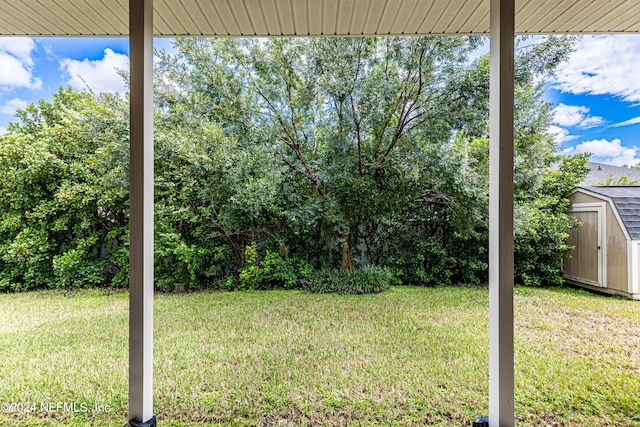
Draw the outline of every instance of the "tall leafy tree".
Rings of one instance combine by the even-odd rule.
[[[270,147],[276,157],[289,167],[289,176],[302,197],[291,209],[304,217],[315,211],[318,228],[325,235],[326,246],[339,245],[343,269],[352,269],[351,249],[364,222],[375,220],[424,195],[426,189],[419,184],[415,174],[429,149],[450,136],[474,93],[454,90],[460,70],[464,70],[468,54],[478,46],[478,38],[410,38],[294,39],[219,41],[188,40],[177,43],[187,69],[206,67],[197,62],[204,58],[221,58],[206,66],[216,66],[227,70],[213,73],[230,76],[232,88],[241,82],[251,103],[245,104],[246,121],[260,141]],[[219,100],[216,89],[202,96]],[[226,100],[218,105],[231,105]]]

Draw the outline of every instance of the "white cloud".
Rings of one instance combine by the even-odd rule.
[[[589,152],[596,156],[605,157],[615,157],[621,154],[625,150],[621,145],[621,139],[615,139],[611,141],[604,139],[599,140],[593,140],[580,143],[575,147],[576,151],[582,153]]]
[[[14,99],[6,101],[4,105],[0,106],[0,114],[9,116],[13,116],[17,109],[23,109],[27,107],[28,103],[23,100],[18,98],[14,98]]]
[[[128,90],[122,77],[118,74],[117,70],[122,69],[128,69],[129,65],[129,60],[127,55],[115,53],[112,49],[107,48],[104,52],[104,57],[100,60],[93,60],[85,59],[80,61],[69,58],[63,59],[60,63],[60,68],[62,72],[68,75],[66,83],[78,90],[90,89],[95,92],[110,92],[123,94]]]
[[[632,125],[640,123],[640,117],[636,117],[619,123],[613,124],[612,127],[620,127]]]
[[[575,135],[571,135],[568,129],[562,127],[556,126],[550,126],[547,130],[548,133],[558,145],[575,139],[579,137]]]
[[[0,135],[2,135],[6,133],[7,132],[7,128],[5,128],[1,126],[0,127]]]
[[[33,66],[33,60],[31,54],[36,47],[34,42],[31,38],[19,37],[0,37],[0,50],[13,56],[28,66]]]
[[[596,160],[601,162],[619,166],[624,165],[632,165],[640,162],[640,158],[636,157],[637,151],[637,147],[623,147],[620,139],[614,139],[610,141],[606,139],[586,141],[577,145],[572,149],[564,151],[568,154],[585,153],[591,153]]]
[[[600,126],[604,124],[604,120],[602,117],[598,116],[590,116],[588,117],[587,117],[580,123],[578,127],[582,129],[588,129]]]
[[[559,126],[568,127],[578,127],[582,129],[586,129],[602,125],[604,122],[603,118],[598,116],[591,116],[588,114],[590,110],[587,106],[572,106],[561,103],[555,107],[553,111],[555,121],[557,122]]]
[[[585,114],[588,113],[589,109],[583,106],[569,106],[561,103],[554,108],[553,112],[555,121],[561,126],[575,126],[579,124],[584,118]]]
[[[562,91],[577,94],[587,94],[598,95],[609,94],[619,96],[630,102],[640,102],[640,80],[637,75],[640,64],[640,40],[637,36],[605,35],[599,36],[584,36],[578,40],[576,47],[569,60],[558,67],[556,81],[554,86]]]
[[[2,71],[0,74],[0,89],[11,89],[21,87],[32,89],[39,89],[42,85],[42,81],[33,76],[33,67],[34,63],[32,54],[35,49],[35,44],[31,38],[9,37],[0,38],[0,64],[2,64]]]
[[[48,59],[57,59],[57,55],[54,52],[52,46],[47,43],[42,43],[41,46],[43,49]]]

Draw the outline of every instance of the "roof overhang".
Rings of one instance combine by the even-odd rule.
[[[350,36],[373,35],[464,35],[489,33],[489,0],[156,0],[154,4],[154,35],[162,37],[193,36]],[[128,36],[128,0],[0,0],[0,35],[31,36]],[[516,0],[516,14],[515,29],[518,34],[543,34],[566,33],[586,34],[611,33],[640,33],[640,0]]]

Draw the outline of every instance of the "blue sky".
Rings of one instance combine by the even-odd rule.
[[[591,152],[592,160],[619,165],[640,163],[640,36],[632,35],[602,36],[585,36],[579,39],[569,61],[560,66],[556,78],[547,88],[546,97],[554,106],[556,124],[549,131],[565,153]],[[60,85],[69,85],[79,90],[89,87],[96,92],[106,91],[123,93],[126,89],[116,70],[128,68],[128,40],[123,38],[29,38],[0,37],[0,133],[4,132],[9,122],[13,120],[15,110],[41,98],[49,99]],[[170,48],[171,39],[155,39],[156,47]]]

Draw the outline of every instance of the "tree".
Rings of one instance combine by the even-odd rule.
[[[251,102],[242,104],[251,109],[243,111],[262,143],[270,147],[276,157],[289,167],[289,179],[300,193],[300,200],[290,208],[294,218],[321,211],[323,216],[315,218],[328,248],[335,244],[340,247],[342,268],[352,269],[351,249],[364,222],[375,220],[423,195],[413,172],[430,146],[450,134],[457,119],[457,113],[467,105],[469,93],[452,93],[451,87],[468,54],[478,45],[478,38],[373,38],[333,39],[289,39],[226,41],[180,41],[177,45],[187,70],[216,67],[215,75],[233,75],[231,87],[241,81]],[[230,101],[220,99],[217,85],[198,98],[217,99],[220,105],[231,105]],[[204,65],[200,62],[203,58],[217,58]],[[450,114],[440,114],[446,108]]]
[[[16,113],[22,122],[10,124],[9,132],[0,139],[0,289],[20,289],[34,287],[71,287],[100,285],[125,282],[128,258],[126,233],[128,200],[127,108],[123,101],[113,96],[74,92],[70,89],[60,89],[49,103],[43,100]]]

